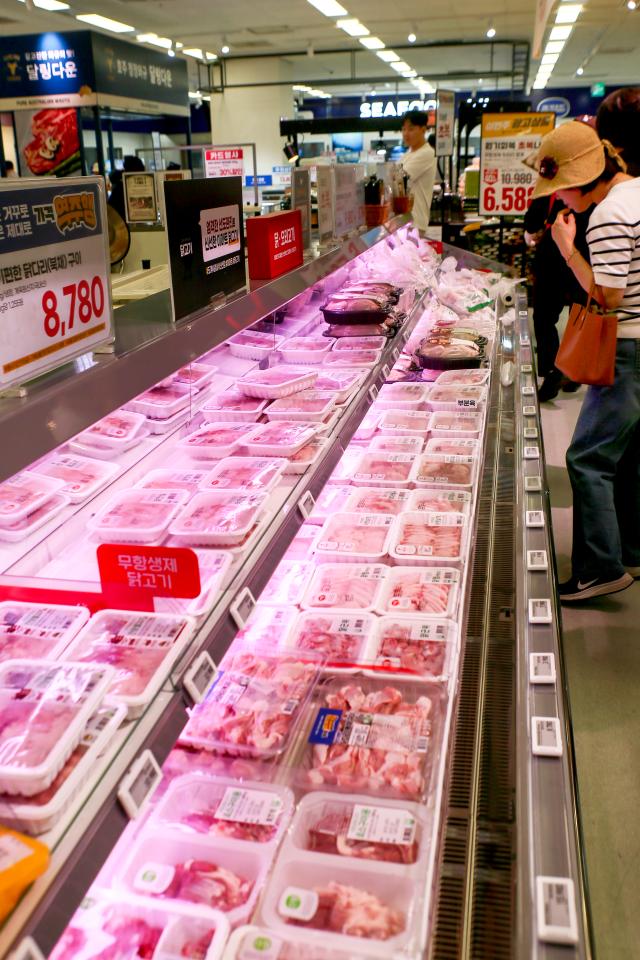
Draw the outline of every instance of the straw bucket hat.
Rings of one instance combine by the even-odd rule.
[[[526,161],[537,171],[538,176],[533,193],[533,198],[548,196],[558,190],[580,187],[590,183],[601,175],[605,168],[605,145],[592,127],[585,123],[577,121],[570,121],[556,128],[544,137],[537,153],[532,161]]]

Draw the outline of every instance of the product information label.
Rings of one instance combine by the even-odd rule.
[[[240,177],[244,178],[244,168],[243,149],[238,147],[230,147],[232,148],[209,149],[205,149],[205,171],[206,177]]]
[[[409,845],[414,842],[416,834],[416,821],[414,816],[407,810],[388,807],[361,805],[357,804],[354,807],[347,835],[349,840],[402,845]]]
[[[486,114],[482,115],[480,186],[480,200],[479,213],[485,215],[519,215],[525,212],[530,202],[538,173],[524,162],[534,156],[538,150],[543,137],[553,129],[555,124],[555,113],[504,113],[500,114]]]
[[[153,173],[123,173],[123,179],[125,196],[126,222],[156,222],[158,218],[158,209],[155,185],[155,178]]]
[[[228,787],[225,792],[215,814],[216,819],[225,820],[249,824],[275,825],[282,813],[283,803],[280,797],[273,793],[265,791],[249,790]]]
[[[202,258],[206,262],[235,253],[240,250],[240,220],[239,209],[237,205],[212,208],[202,211],[200,222],[202,241]]]
[[[284,941],[270,933],[260,931],[259,933],[251,933],[247,934],[243,941],[238,954],[238,960],[278,960]]]

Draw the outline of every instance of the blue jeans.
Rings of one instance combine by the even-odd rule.
[[[618,339],[614,384],[610,387],[589,387],[580,413],[566,458],[573,494],[573,531],[572,574],[584,582],[600,577],[609,580],[623,576],[625,566],[640,566],[640,339]]]

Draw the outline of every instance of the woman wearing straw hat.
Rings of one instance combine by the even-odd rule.
[[[533,197],[555,194],[570,208],[558,216],[551,232],[560,252],[586,292],[595,284],[598,303],[618,316],[615,380],[611,387],[589,386],[567,454],[567,465],[573,492],[573,539],[571,579],[559,585],[559,597],[565,604],[626,590],[640,574],[640,180],[629,177],[620,154],[608,141],[601,141],[594,130],[582,123],[571,120],[544,137],[536,157],[537,180]],[[587,231],[590,263],[575,249],[575,214],[586,210],[596,203]]]

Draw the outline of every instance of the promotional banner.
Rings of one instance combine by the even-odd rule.
[[[155,185],[155,178],[153,173],[123,173],[123,180],[125,199],[125,211],[127,223],[146,222],[156,222],[158,218],[158,209]]]
[[[555,113],[502,113],[498,114],[483,114],[482,119],[479,213],[494,215],[522,215],[528,207],[537,175],[535,170],[525,164],[525,160],[536,153],[544,136],[555,127]]]
[[[355,165],[343,165],[332,167],[335,183],[334,214],[335,237],[338,239],[357,229],[364,222],[364,191],[363,184],[358,182],[357,178],[358,172]]]
[[[51,109],[15,111],[15,127],[18,151],[19,175],[26,177],[51,176],[64,177],[81,173],[80,143],[76,108]]]
[[[454,148],[455,106],[455,92],[439,89],[436,94],[437,100],[436,123],[436,142],[435,151],[436,157],[446,156],[453,156]]]
[[[311,245],[311,194],[310,173],[308,169],[301,168],[293,169],[292,176],[292,208],[300,210],[301,217],[302,239],[303,248],[308,249]]]
[[[300,209],[278,212],[248,219],[247,224],[247,238],[249,275],[251,279],[260,280],[273,279],[303,264],[303,242],[301,213]]]
[[[147,112],[172,114],[185,116],[189,114],[188,83],[188,69],[185,61],[176,57],[170,58],[163,51],[156,51],[139,44],[133,44],[105,34],[91,32],[91,41],[96,88],[99,104],[115,106],[134,104]]]
[[[104,181],[96,177],[84,177],[66,181],[33,182],[6,180],[0,181],[0,386],[22,383],[65,363],[110,339],[112,317]]]
[[[331,240],[334,234],[334,201],[335,187],[332,167],[324,164],[318,164],[316,176],[317,181],[318,219],[319,237],[321,244]]]
[[[216,178],[227,177],[244,177],[243,148],[234,147],[232,148],[214,148],[205,150],[205,173],[206,177]]]
[[[174,321],[179,321],[210,306],[220,294],[229,294],[246,287],[242,202],[242,178],[225,177],[177,182],[165,182],[164,187],[173,315]]]

